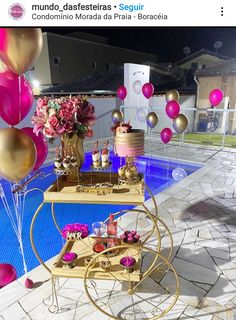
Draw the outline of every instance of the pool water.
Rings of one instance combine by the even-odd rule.
[[[199,169],[202,165],[179,162],[175,162],[166,160],[162,160],[155,157],[144,156],[137,159],[137,165],[140,172],[144,173],[146,182],[154,194],[156,194],[167,188],[175,182],[172,177],[171,173],[174,168],[179,167],[184,168],[188,175]],[[55,204],[55,210],[58,224],[62,227],[69,223],[88,223],[91,232],[91,226],[94,221],[102,221],[106,219],[110,213],[125,209],[132,208],[132,206],[122,205],[105,205],[83,204]],[[52,221],[50,204],[45,204],[36,221],[34,232],[35,243],[41,257],[45,261],[57,254],[61,249],[64,241],[56,229]],[[5,210],[0,201],[0,263],[10,263],[16,268],[18,277],[24,275],[22,260],[17,239]],[[23,229],[22,233],[26,262],[29,271],[34,268],[39,264],[31,248],[29,233],[31,221],[34,214],[43,199],[42,192],[34,191],[27,195],[24,212]],[[45,178],[32,181],[28,186],[28,190],[37,187],[44,190],[57,179],[53,173],[53,166],[49,165],[41,169],[47,174]],[[87,153],[85,159],[85,163],[82,169],[85,171],[90,171],[91,154]],[[112,156],[112,171],[116,172],[120,164],[120,158]],[[7,194],[9,200],[11,195],[8,181],[1,180],[2,184]],[[145,195],[146,199],[149,195]]]

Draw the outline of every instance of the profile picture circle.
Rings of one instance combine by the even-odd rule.
[[[17,3],[12,4],[9,8],[8,13],[9,11],[9,16],[12,17],[12,18],[17,20],[22,18],[23,17],[25,13],[25,9],[22,4]]]

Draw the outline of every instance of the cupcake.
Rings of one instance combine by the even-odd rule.
[[[54,159],[54,166],[58,169],[60,169],[62,164],[62,158],[60,157],[58,157]]]
[[[93,164],[101,162],[100,161],[100,154],[98,145],[98,141],[97,140],[94,146],[94,148],[92,154],[92,158]]]
[[[135,231],[125,231],[124,234],[120,235],[122,236],[120,237],[122,242],[128,244],[134,244],[139,242],[140,240],[140,235]]]
[[[77,165],[77,161],[76,157],[71,157],[71,161],[70,159],[71,163],[71,165],[74,167],[78,166]]]
[[[134,238],[133,237],[128,235],[127,240],[126,238],[126,243],[131,244],[135,243],[134,242]]]
[[[99,168],[100,166],[100,161],[94,161],[93,164],[94,168]]]
[[[92,154],[92,158],[93,162],[100,162],[100,152],[98,150],[94,150]]]
[[[105,143],[101,153],[101,157],[102,165],[105,166],[109,163],[109,141],[105,141],[107,142]]]
[[[109,153],[102,153],[101,158],[103,163],[104,162],[108,162],[109,160]]]
[[[70,160],[67,158],[65,158],[62,163],[64,168],[67,169],[70,167]]]

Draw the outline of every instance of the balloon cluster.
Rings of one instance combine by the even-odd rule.
[[[136,115],[137,119],[141,122],[146,122],[148,127],[152,129],[153,128],[157,125],[159,119],[158,115],[154,112],[152,112],[148,113],[146,108],[138,108]],[[141,81],[140,80],[136,80],[133,84],[133,89],[136,94],[140,96],[141,92],[146,99],[150,99],[152,96],[154,92],[154,88],[153,84],[149,82],[142,85]],[[114,110],[112,114],[112,120],[114,123],[118,123],[123,121],[123,114],[118,110]],[[117,90],[117,96],[122,100],[126,99],[127,94],[127,90],[125,86],[119,86]]]
[[[183,133],[186,129],[188,125],[188,120],[186,116],[182,114],[178,113],[180,112],[180,105],[178,101],[179,99],[179,94],[177,90],[168,90],[165,97],[167,103],[165,109],[166,113],[169,118],[173,120],[173,127],[177,133]],[[162,142],[166,144],[170,141],[173,135],[173,131],[169,128],[165,128],[161,131],[160,135]]]
[[[23,74],[31,68],[37,60],[41,52],[43,43],[42,33],[40,28],[0,28],[0,57],[5,65],[1,70],[0,77],[0,116],[5,122],[11,126],[19,124],[28,114],[32,106],[34,97],[29,83]],[[22,129],[17,129],[13,127],[10,128],[0,129],[0,176],[12,182],[18,182],[27,176],[32,170],[35,171],[40,167],[47,157],[48,149],[46,141],[42,134],[35,135],[32,128],[27,127]]]

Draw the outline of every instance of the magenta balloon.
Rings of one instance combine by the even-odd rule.
[[[177,117],[180,111],[180,106],[178,102],[173,100],[168,102],[165,109],[166,113],[167,114],[169,118],[174,119]]]
[[[173,133],[171,129],[169,128],[165,128],[161,131],[160,135],[162,142],[166,144],[170,141],[173,135]]]
[[[33,170],[34,171],[38,170],[42,164],[43,164],[47,157],[48,151],[48,146],[47,142],[45,138],[41,132],[39,132],[38,136],[33,132],[33,128],[27,127],[21,129],[24,133],[28,135],[33,141],[35,145],[37,153],[36,162],[34,167]]]
[[[154,92],[154,87],[152,83],[145,83],[142,87],[142,92],[144,96],[148,99],[151,97],[152,97],[152,96]]]
[[[17,276],[16,269],[10,264],[2,263],[4,264],[0,264],[0,288],[1,288],[14,281],[14,279],[15,281]]]
[[[127,91],[125,86],[119,86],[117,90],[117,96],[122,100],[124,100],[127,95]]]
[[[218,89],[215,89],[211,91],[209,95],[209,99],[211,104],[211,106],[215,107],[216,106],[222,102],[224,96],[224,92],[223,94],[222,90]]]
[[[0,73],[0,115],[4,121],[11,125],[16,125],[24,119],[29,112],[33,103],[33,95],[32,90],[29,83],[23,75],[18,78],[19,76],[8,69],[6,72]]]

